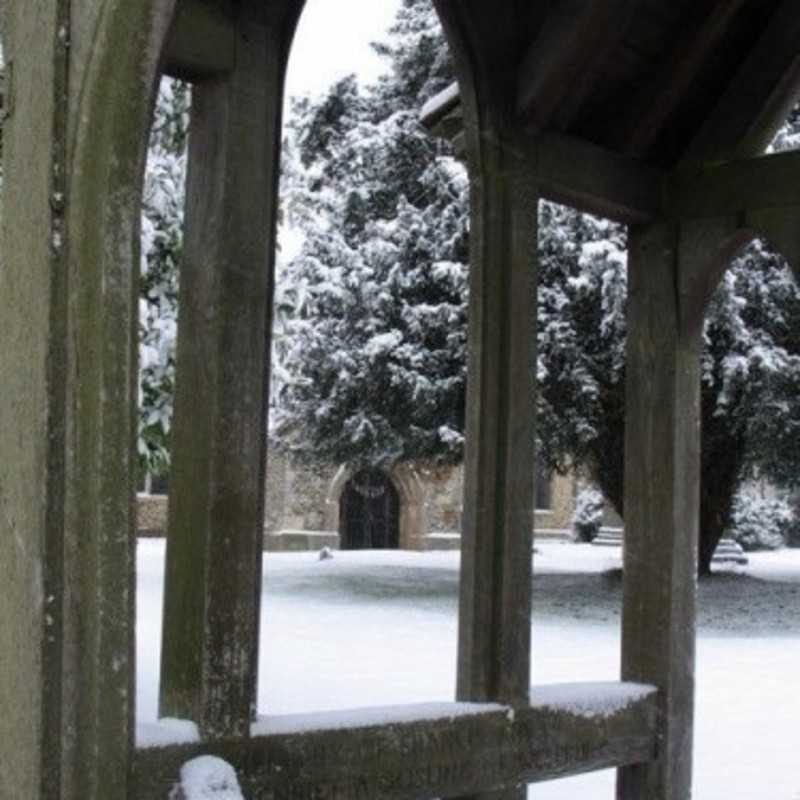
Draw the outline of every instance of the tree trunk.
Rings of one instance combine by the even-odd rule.
[[[745,443],[743,434],[731,435],[731,422],[710,413],[703,413],[703,433],[701,439],[701,489],[698,568],[699,577],[710,574],[713,555],[719,542],[729,525],[734,497],[740,481],[745,454]],[[712,402],[704,397],[702,402]]]
[[[701,495],[698,558],[698,576],[710,574],[711,560],[718,544],[729,524],[735,494],[739,484],[745,455],[744,435],[731,435],[731,421],[712,414],[716,404],[716,393],[704,391],[702,401],[701,464]],[[624,518],[623,485],[624,420],[606,416],[613,423],[606,426],[605,435],[600,439],[590,471],[591,477],[620,516]]]

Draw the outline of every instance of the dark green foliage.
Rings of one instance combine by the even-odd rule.
[[[429,0],[404,3],[394,27],[394,44],[378,47],[388,60],[389,74],[375,85],[361,89],[353,77],[337,82],[319,102],[302,100],[294,104],[286,178],[288,219],[304,232],[302,249],[281,272],[282,297],[295,297],[296,317],[288,322],[278,355],[284,379],[277,403],[277,442],[299,459],[381,465],[407,460],[447,463],[460,461],[463,446],[466,332],[467,188],[465,172],[445,145],[432,139],[419,125],[418,110],[431,93],[446,85],[451,71],[439,48],[434,59],[430,42],[443,40]],[[413,69],[415,49],[404,43],[414,42],[428,57],[422,69]],[[437,79],[428,74],[433,63],[449,76]]]
[[[616,509],[621,511],[624,451],[626,248],[625,229],[615,224],[551,203],[541,202],[539,216],[539,289],[537,331],[539,395],[537,429],[541,455],[552,469],[565,473],[583,467]]]
[[[189,97],[188,85],[166,79],[162,83],[156,107],[150,140],[142,210],[142,259],[140,283],[140,387],[138,448],[142,469],[154,475],[166,474],[169,464],[169,432],[171,424],[174,390],[175,345],[177,317],[178,279],[183,237],[183,218]]]
[[[730,522],[735,494],[741,483],[756,474],[783,486],[797,485],[800,466],[800,293],[786,264],[762,242],[756,240],[733,262],[709,303],[703,335],[704,345],[701,360],[701,493],[699,564],[701,572],[708,572],[714,549]],[[574,465],[582,466],[619,513],[624,516],[625,301],[626,297],[624,233],[618,226],[545,203],[541,211],[541,274],[538,333],[540,394],[538,431],[543,455],[554,468],[566,471]]]
[[[423,102],[453,79],[443,38],[427,0],[405,0],[391,40],[377,48],[388,58],[392,70],[377,86],[362,90],[352,78],[338,83],[321,102],[297,104],[293,143],[299,156],[290,170],[290,214],[306,231],[305,247],[284,273],[284,281],[297,283],[299,317],[282,365],[289,377],[281,399],[282,444],[300,457],[372,463],[409,458],[456,461],[461,457],[463,422],[463,372],[467,185],[447,151],[420,132],[415,120]],[[620,226],[549,203],[540,204],[540,262],[538,318],[538,446],[549,468],[565,472],[581,467],[594,480],[617,511],[624,515],[626,232]],[[786,266],[759,241],[739,256],[709,304],[702,359],[701,572],[707,571],[714,548],[729,522],[736,489],[755,472],[782,485],[796,484],[800,473],[800,365],[800,296]],[[774,143],[776,148],[798,145],[800,118],[797,111]]]

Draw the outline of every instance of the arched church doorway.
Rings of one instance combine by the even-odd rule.
[[[346,483],[340,498],[340,545],[342,549],[396,549],[399,545],[399,516],[400,508],[399,495],[388,475],[379,469],[365,468],[354,474]]]

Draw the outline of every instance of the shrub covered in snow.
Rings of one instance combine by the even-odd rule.
[[[195,758],[185,763],[180,769],[181,782],[170,794],[169,800],[244,800],[235,770],[227,761],[215,756],[204,755]]]
[[[773,550],[784,546],[794,516],[788,503],[783,500],[762,498],[741,494],[735,499],[728,535],[740,544],[745,551]]]
[[[603,495],[595,489],[587,488],[581,490],[577,496],[575,510],[573,518],[573,527],[578,541],[590,542],[596,537],[601,527],[604,503]]]

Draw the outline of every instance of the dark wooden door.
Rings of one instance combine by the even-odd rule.
[[[387,475],[379,469],[366,468],[356,473],[346,484],[340,500],[340,540],[342,549],[398,548],[399,544],[399,498],[396,490]]]

